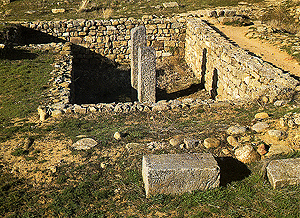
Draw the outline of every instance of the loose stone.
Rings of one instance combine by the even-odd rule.
[[[269,118],[269,115],[267,113],[263,112],[262,113],[258,113],[255,115],[255,119],[265,119]]]
[[[269,136],[274,138],[278,140],[280,140],[284,138],[285,134],[283,131],[279,130],[269,130],[268,133]]]
[[[251,145],[245,145],[245,146],[238,148],[235,151],[235,155],[238,160],[244,163],[250,163],[256,161],[260,159],[260,156],[254,149]]]
[[[220,144],[220,140],[219,140],[215,138],[206,138],[204,141],[204,146],[209,149],[210,148],[215,148],[219,146]]]
[[[231,136],[228,136],[227,138],[227,142],[230,143],[228,144],[235,148],[239,147],[240,145],[240,144],[235,137]]]
[[[261,156],[266,154],[268,151],[267,146],[264,144],[259,144],[257,147],[257,151]]]
[[[269,129],[269,125],[265,122],[260,122],[256,123],[256,124],[252,126],[252,130],[256,131],[258,133],[265,131],[268,127]]]
[[[246,132],[246,128],[241,126],[232,126],[227,129],[227,133],[230,135],[241,135],[245,133]]]
[[[117,140],[121,140],[122,136],[121,137],[121,133],[117,132],[115,132],[113,137]]]
[[[73,148],[77,150],[86,150],[90,149],[94,147],[98,144],[94,139],[90,138],[84,138],[82,139],[81,139],[72,145]]]

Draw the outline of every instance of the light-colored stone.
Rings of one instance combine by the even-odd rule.
[[[179,6],[177,2],[165,2],[167,3],[163,3],[163,7],[167,8],[174,7],[178,7]]]
[[[176,136],[178,137],[172,137],[174,138],[170,139],[169,143],[173,146],[176,147],[183,143],[183,141],[182,137]]]
[[[146,28],[143,26],[139,26],[134,28],[131,30],[131,86],[135,89],[137,90],[138,88],[138,51],[139,47],[145,47],[146,45]]]
[[[255,131],[259,133],[265,131],[268,127],[269,129],[269,124],[265,122],[259,122],[257,123],[251,127],[253,131]]]
[[[181,194],[185,192],[190,192],[196,190],[208,190],[219,186],[220,182],[220,169],[214,157],[210,154],[199,154],[196,153],[192,154],[174,154],[152,155],[143,156],[142,167],[142,174],[146,192],[146,197],[150,197],[151,195],[162,194]]]
[[[228,136],[227,138],[227,142],[230,143],[228,144],[235,148],[236,148],[240,146],[240,144],[236,138],[232,136]]]
[[[238,160],[244,163],[250,163],[256,161],[260,159],[260,156],[254,149],[251,145],[245,145],[245,146],[238,148],[235,151],[235,155]]]
[[[46,108],[42,107],[40,107],[39,106],[38,111],[39,117],[41,122],[42,120],[42,122],[46,120],[48,115],[46,111]]]
[[[63,8],[59,8],[61,9],[53,9],[51,10],[53,14],[62,13],[64,13],[66,10]]]
[[[61,118],[63,114],[64,113],[60,110],[55,110],[51,112],[51,116],[55,118]]]
[[[127,144],[126,145],[126,149],[130,151],[134,151],[140,148],[141,146],[141,144],[139,143],[129,143]]]
[[[205,147],[209,149],[210,148],[215,148],[219,146],[220,144],[220,140],[219,140],[215,138],[207,138],[203,141],[205,142],[203,143]]]
[[[227,133],[230,135],[241,135],[245,133],[246,132],[246,128],[241,126],[232,126],[227,129]]]
[[[257,113],[255,116],[255,119],[265,119],[269,118],[269,117],[268,113],[262,112],[261,113]]]
[[[264,144],[259,144],[257,147],[257,151],[261,156],[266,154],[268,151],[267,146]]]
[[[280,130],[270,130],[267,132],[269,136],[275,138],[273,139],[279,140],[283,139],[285,136],[285,132],[284,132]]]
[[[77,150],[86,150],[90,149],[94,147],[98,144],[94,139],[90,138],[84,138],[79,140],[71,146],[73,147],[73,148]]]
[[[138,98],[139,102],[152,104],[156,102],[156,53],[154,48],[148,47],[139,47],[138,50]]]
[[[280,188],[292,185],[299,185],[300,183],[300,158],[292,158],[294,159],[289,159],[275,160],[271,161],[267,167],[267,175],[270,182],[273,188]]]
[[[189,149],[195,147],[199,141],[193,138],[184,138],[183,143],[184,141],[185,148]]]
[[[121,133],[117,132],[115,132],[113,137],[117,140],[121,140],[122,136],[121,137]]]

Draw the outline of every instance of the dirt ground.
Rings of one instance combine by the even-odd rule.
[[[296,60],[290,55],[265,41],[261,41],[260,39],[248,38],[245,35],[250,27],[238,27],[226,25],[215,24],[213,25],[221,31],[228,37],[235,42],[242,48],[251,52],[262,58],[263,60],[273,64],[278,67],[296,76],[300,76],[300,66]]]

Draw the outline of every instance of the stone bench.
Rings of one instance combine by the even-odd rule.
[[[196,153],[192,154],[174,154],[152,155],[143,156],[142,169],[143,180],[145,185],[146,197],[158,194],[179,194],[196,190],[202,190],[202,191],[218,187],[220,183],[220,169],[212,154],[206,154]]]
[[[274,189],[275,188],[280,188],[285,187],[291,185],[299,185],[300,183],[300,158],[292,158],[294,159],[289,159],[275,160],[271,161],[267,167],[267,175],[270,182]]]

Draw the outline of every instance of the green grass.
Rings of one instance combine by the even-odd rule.
[[[42,95],[44,91],[48,88],[48,82],[50,78],[50,73],[52,69],[51,65],[54,61],[53,53],[38,51],[31,51],[14,49],[8,54],[0,56],[0,120],[1,124],[0,129],[0,141],[5,141],[14,135],[18,132],[24,133],[35,132],[35,123],[31,123],[27,118],[34,113],[36,117],[37,108],[42,101],[45,100]],[[19,119],[19,121],[15,121],[12,119]]]
[[[178,1],[179,7],[171,8],[166,8],[162,7],[162,3],[169,2],[164,0],[153,0],[149,1],[145,0],[133,1],[132,2],[117,0],[92,0],[88,5],[88,11],[80,13],[76,13],[82,1],[80,0],[61,1],[55,0],[46,0],[48,1],[40,0],[18,0],[4,6],[0,7],[0,18],[2,15],[2,20],[8,21],[25,20],[48,20],[71,19],[81,18],[88,19],[95,19],[127,17],[133,17],[140,18],[144,15],[170,16],[175,13],[179,13],[211,7],[220,6],[227,6],[238,5],[236,4],[242,0],[209,0],[211,1],[203,0],[187,0],[179,2]],[[62,8],[66,9],[66,12],[61,14],[52,14],[50,10],[56,8]],[[102,12],[108,9],[112,11],[107,16]],[[262,0],[248,0],[249,3],[259,2]],[[31,14],[26,12],[34,12]],[[161,6],[158,8],[155,6]]]

